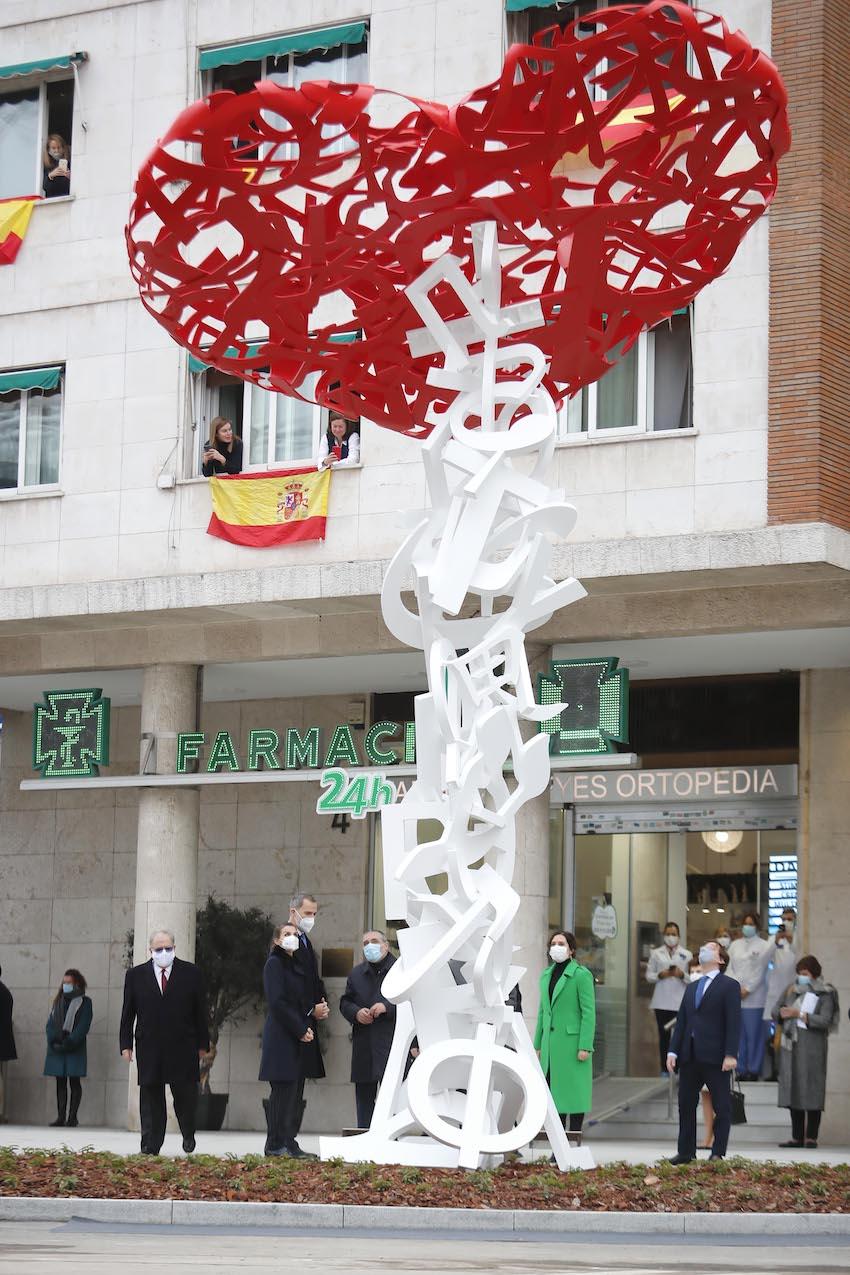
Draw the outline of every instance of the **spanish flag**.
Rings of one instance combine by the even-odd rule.
[[[210,479],[213,512],[207,529],[208,533],[238,545],[261,548],[309,540],[324,540],[330,477],[330,469],[305,469],[266,471],[256,474],[222,475]]]
[[[0,265],[13,263],[17,255],[26,233],[34,205],[41,196],[28,196],[0,200]]]

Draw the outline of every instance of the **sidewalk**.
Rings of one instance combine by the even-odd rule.
[[[139,1150],[139,1135],[123,1129],[101,1127],[53,1128],[41,1126],[0,1124],[0,1145],[21,1150],[27,1148],[56,1149],[67,1147],[76,1150],[87,1148],[124,1155],[136,1154]],[[774,1144],[747,1144],[736,1149],[733,1129],[728,1155],[759,1161],[771,1160],[785,1164],[804,1163],[842,1164],[850,1162],[850,1147],[821,1147],[816,1150],[780,1149]],[[675,1153],[675,1145],[669,1141],[634,1141],[594,1140],[591,1133],[585,1141],[597,1164],[624,1161],[630,1163],[652,1163]],[[218,1133],[200,1132],[197,1136],[197,1153],[218,1156],[263,1155],[264,1135],[256,1131],[227,1131]],[[162,1153],[169,1156],[183,1156],[179,1133],[168,1133]],[[304,1150],[318,1152],[318,1135],[304,1134],[298,1138]],[[548,1144],[535,1144],[534,1158],[549,1158]],[[523,1158],[531,1158],[526,1151]]]

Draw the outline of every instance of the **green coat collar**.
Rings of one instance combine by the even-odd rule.
[[[565,971],[559,978],[556,984],[550,1003],[553,1005],[558,998],[564,985],[565,978],[573,978],[578,967],[576,960],[572,959],[568,962]],[[551,963],[549,967],[545,970],[541,979],[548,992],[548,981],[551,977],[551,973],[555,963]]]

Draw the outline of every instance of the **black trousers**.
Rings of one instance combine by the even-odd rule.
[[[355,1082],[355,1091],[357,1118],[357,1124],[359,1129],[366,1129],[370,1127],[376,1101],[379,1084],[378,1080],[373,1082]]]
[[[277,1083],[269,1082],[270,1088],[267,1117],[267,1135],[264,1150],[265,1155],[291,1144],[296,1139],[298,1119],[297,1097],[298,1081],[286,1083]]]
[[[578,1132],[582,1131],[585,1113],[560,1113],[560,1119],[565,1131],[574,1132]]]
[[[802,1109],[790,1108],[793,1140],[801,1143],[807,1140],[817,1142],[822,1112],[818,1110],[811,1110],[807,1112]]]
[[[719,1156],[726,1154],[731,1126],[731,1073],[722,1071],[721,1066],[692,1061],[679,1065],[679,1127],[678,1152],[680,1156],[692,1159],[696,1154],[697,1124],[697,1108],[703,1084],[708,1088],[715,1113],[714,1137],[712,1153]]]
[[[165,1088],[164,1084],[140,1085],[141,1152],[149,1154],[158,1154],[164,1141],[167,1120]],[[175,1113],[183,1139],[194,1138],[198,1088],[197,1081],[170,1084]]]
[[[666,1061],[672,1033],[672,1027],[668,1030],[665,1025],[669,1023],[675,1023],[677,1015],[676,1011],[655,1009],[654,1014],[656,1019],[659,1042],[659,1050],[660,1070],[666,1073]]]
[[[66,1114],[66,1108],[69,1078],[71,1099],[68,1114],[69,1118],[75,1119],[80,1105],[82,1093],[81,1079],[77,1077],[66,1078],[62,1076],[56,1078],[57,1107],[59,1116],[64,1119]]]

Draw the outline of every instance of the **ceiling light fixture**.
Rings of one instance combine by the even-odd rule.
[[[739,831],[716,830],[702,833],[702,838],[707,847],[716,853],[725,854],[734,851],[740,844],[743,838],[743,833]]]

